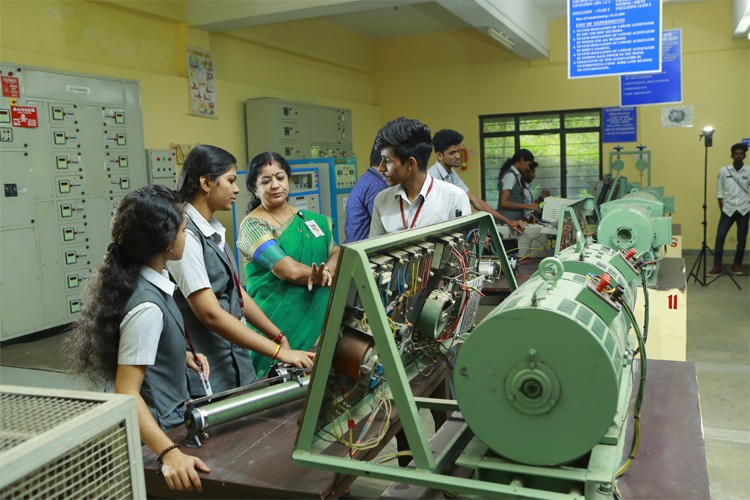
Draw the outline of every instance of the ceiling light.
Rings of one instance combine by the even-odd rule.
[[[515,43],[505,34],[489,26],[486,30],[487,35],[507,48],[513,50],[515,49]]]

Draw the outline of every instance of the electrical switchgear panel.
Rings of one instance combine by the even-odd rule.
[[[149,184],[162,184],[172,189],[176,189],[176,156],[173,150],[169,149],[148,149],[146,152],[146,159],[148,178]]]
[[[246,116],[247,151],[249,159],[264,151],[275,151],[288,160],[292,159],[333,157],[337,158],[353,156],[351,110],[339,108],[285,101],[273,98],[248,99],[245,104]]]
[[[81,294],[90,273],[101,261],[110,239],[109,226],[113,210],[126,193],[147,183],[144,153],[139,82],[59,72],[4,63],[0,63],[2,90],[0,101],[0,181],[4,188],[0,200],[0,332],[1,341],[69,323],[77,318],[81,308]]]
[[[293,160],[288,160],[293,170],[317,168],[320,176],[319,188],[321,205],[320,213],[332,218],[334,226],[333,236],[336,243],[342,243],[345,239],[345,227],[346,215],[345,210],[348,197],[357,179],[357,169],[356,158],[350,157],[343,158],[309,158]]]

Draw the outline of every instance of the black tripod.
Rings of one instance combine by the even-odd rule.
[[[711,127],[706,127],[699,137],[704,139],[705,152],[704,163],[704,189],[703,212],[703,218],[702,222],[703,228],[703,237],[702,246],[698,258],[691,268],[687,281],[692,277],[703,286],[709,285],[720,278],[724,273],[728,276],[741,291],[741,288],[738,283],[722,264],[722,269],[723,273],[715,277],[711,281],[707,281],[707,273],[706,269],[707,263],[707,253],[714,255],[707,243],[707,176],[708,148],[712,146],[712,138],[714,131]],[[702,280],[699,271],[702,266]]]

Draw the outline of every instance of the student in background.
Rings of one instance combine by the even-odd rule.
[[[389,122],[377,133],[376,148],[380,150],[382,160],[379,169],[390,186],[376,195],[370,231],[371,237],[400,231],[444,221],[472,213],[468,196],[462,189],[447,182],[434,178],[427,173],[427,165],[432,149],[430,128],[417,120],[400,117]]]
[[[157,455],[162,473],[170,489],[183,490],[203,489],[197,471],[210,472],[209,468],[199,458],[183,453],[163,431],[184,423],[182,406],[190,396],[188,388],[188,369],[209,376],[209,365],[204,355],[188,351],[181,313],[172,297],[174,286],[164,269],[166,261],[180,260],[184,249],[186,220],[180,195],[164,186],[154,185],[141,188],[125,196],[115,211],[111,226],[112,241],[102,264],[93,275],[88,285],[82,313],[62,347],[70,355],[73,371],[86,374],[92,381],[113,384],[116,393],[131,395],[135,398],[141,439]]]
[[[710,276],[717,276],[723,272],[723,250],[725,239],[733,224],[737,223],[737,246],[730,272],[735,275],[742,275],[741,265],[744,255],[750,217],[750,199],[748,195],[748,187],[750,183],[750,168],[744,164],[748,147],[745,143],[736,143],[731,148],[732,163],[724,167],[720,170],[717,182],[717,198],[721,213],[717,231],[714,256],[715,261],[713,269],[706,274]]]
[[[466,192],[471,204],[476,210],[488,212],[500,223],[509,226],[519,233],[523,232],[525,224],[520,220],[511,220],[492,208],[482,199],[472,193],[460,177],[456,170],[461,164],[461,153],[464,136],[455,130],[443,129],[435,133],[432,139],[433,145],[437,160],[435,164],[427,170],[431,176],[457,186]]]
[[[501,168],[499,178],[500,199],[498,205],[498,211],[506,217],[512,220],[522,219],[524,215],[524,210],[530,210],[535,211],[539,209],[538,203],[525,203],[523,183],[522,177],[527,171],[534,158],[533,154],[529,151],[525,149],[521,149],[505,162]]]
[[[531,205],[535,202],[538,206],[546,197],[550,196],[550,191],[546,189],[541,190],[540,196],[535,198],[533,192],[531,185],[536,176],[536,169],[538,165],[537,161],[532,161],[529,166],[525,174],[523,175],[524,199],[525,204]],[[530,223],[536,222],[538,210],[524,209],[524,220]]]
[[[251,197],[247,216],[241,221],[237,245],[244,257],[244,268],[249,294],[270,320],[284,332],[291,348],[305,350],[312,348],[320,336],[327,307],[339,249],[333,242],[331,218],[296,208],[288,204],[290,167],[287,161],[277,153],[265,152],[254,157],[249,164],[246,184]],[[272,364],[271,358],[255,351],[251,356],[258,375],[263,376]]]
[[[168,263],[167,267],[179,286],[176,300],[182,312],[194,344],[208,357],[213,366],[210,381],[213,391],[220,392],[249,384],[257,378],[248,349],[280,361],[304,368],[312,366],[314,354],[291,349],[287,340],[278,327],[272,323],[239,283],[230,248],[226,245],[225,228],[214,216],[216,211],[230,211],[240,188],[236,185],[236,160],[229,152],[215,146],[198,145],[190,152],[183,165],[178,182],[178,190],[186,200],[187,234],[183,259]],[[190,387],[192,396],[206,395],[202,385],[193,376]],[[264,335],[258,335],[245,324],[246,320]]]
[[[370,166],[356,182],[348,197],[346,206],[345,243],[350,243],[368,238],[374,205],[374,201],[377,194],[388,186],[378,168],[382,160],[380,156],[380,151],[373,146],[370,157]]]

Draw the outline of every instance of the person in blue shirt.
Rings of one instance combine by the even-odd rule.
[[[377,194],[388,186],[385,180],[377,169],[382,160],[379,150],[373,147],[370,157],[370,167],[357,181],[353,187],[346,204],[345,243],[350,243],[368,238],[375,198]]]

